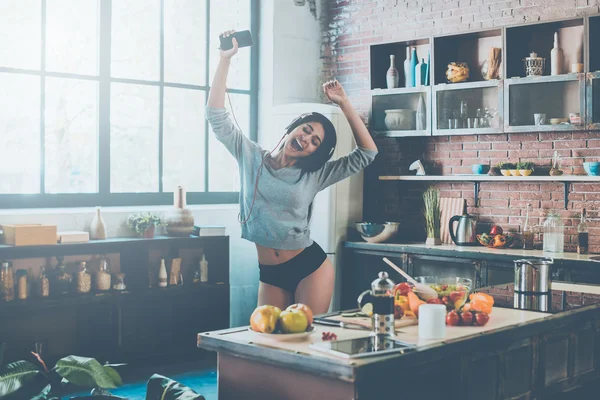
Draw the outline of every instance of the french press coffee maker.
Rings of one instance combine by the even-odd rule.
[[[372,329],[371,335],[382,336],[394,336],[395,332],[394,319],[394,291],[395,283],[391,280],[386,272],[380,272],[377,279],[371,283],[371,290],[367,290],[361,293],[357,299],[359,308],[363,309],[366,304],[372,304],[373,313],[371,317]]]

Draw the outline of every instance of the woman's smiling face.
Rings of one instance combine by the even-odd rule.
[[[295,158],[299,158],[306,157],[314,153],[322,143],[324,138],[324,129],[321,123],[317,122],[306,122],[297,127],[288,135],[284,145],[284,153],[286,157]]]

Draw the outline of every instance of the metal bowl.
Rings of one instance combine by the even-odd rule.
[[[379,243],[384,242],[391,239],[397,234],[400,223],[398,222],[372,223],[370,222],[359,222],[355,223],[356,229],[364,240],[370,243]]]

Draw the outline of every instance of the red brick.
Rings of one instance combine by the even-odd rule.
[[[523,143],[523,148],[526,149],[552,149],[553,147],[553,143],[551,142],[526,142],[528,143]]]
[[[550,198],[550,193],[548,192],[520,192],[520,199],[523,200],[549,200]]]
[[[598,133],[590,132],[573,132],[572,137],[573,135],[573,139],[595,139],[599,137],[599,135]]]
[[[588,140],[587,143],[587,147],[591,149],[600,149],[600,139],[596,140]],[[600,151],[597,150],[596,155],[600,155]],[[596,134],[596,137],[598,137],[598,134]]]
[[[535,141],[536,143],[539,139],[539,138],[538,134],[530,133],[521,133],[517,134],[510,134],[509,137],[511,141],[526,142],[530,142]]]
[[[436,144],[436,150],[439,151],[445,151],[462,150],[463,145],[459,143],[439,143],[441,144]]]
[[[488,135],[479,135],[478,138],[480,142],[503,142],[508,140],[508,136],[505,134],[492,134]]]
[[[549,133],[540,133],[540,140],[543,141],[549,140],[553,141],[560,140],[568,140],[572,139],[572,132],[553,132]]]
[[[508,157],[508,152],[504,150],[492,150],[490,151],[479,151],[479,156],[483,158],[493,158],[504,159]]]
[[[498,199],[493,200],[491,199],[481,199],[480,202],[481,206],[487,206],[496,208],[500,207],[504,208],[508,208],[508,203],[509,203],[508,199],[504,200]]]
[[[537,150],[513,150],[508,152],[508,156],[512,161],[512,159],[521,158],[537,158],[539,154]],[[526,149],[527,147],[525,144],[524,148]]]
[[[466,150],[488,150],[492,148],[492,143],[464,143],[463,145],[463,149]]]
[[[521,149],[521,142],[515,142],[517,141],[513,142],[493,143],[492,146],[494,150],[514,150]]]
[[[584,140],[567,140],[565,141],[558,141],[554,142],[554,148],[557,149],[581,149],[586,147],[586,141]]]

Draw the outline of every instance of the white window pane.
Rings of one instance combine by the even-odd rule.
[[[112,2],[112,35],[111,40],[112,46],[111,73],[113,77],[159,81],[160,37],[160,0],[117,0]]]
[[[205,92],[201,91],[166,87],[164,91],[163,134],[163,191],[172,192],[180,185],[188,191],[204,191],[205,185],[205,128],[204,114]]]
[[[2,163],[0,170],[0,193],[39,193],[40,183],[40,78],[36,76],[0,73],[0,103],[2,111],[0,115],[0,126],[2,130],[0,137],[0,159]]]
[[[97,133],[98,119],[98,83],[93,81],[47,77],[46,82],[45,121],[45,189],[47,193],[90,193],[97,192],[98,174],[98,137]]]
[[[111,87],[111,102],[110,167],[110,180],[111,192],[158,192],[158,132],[159,110],[159,88],[153,86],[113,83]]]
[[[211,134],[209,138],[209,191],[214,192],[235,192],[240,190],[238,164],[222,144],[215,139],[214,134]],[[230,95],[235,116],[243,133],[247,136],[249,135],[250,99],[249,95],[235,94]],[[230,111],[230,115],[235,124],[228,101],[226,99],[226,108]]]
[[[97,75],[97,70],[99,5],[97,0],[47,0],[46,16],[47,20],[46,27],[46,64],[47,70],[52,71],[90,75]]]
[[[218,36],[221,32],[233,29],[239,31],[250,29],[251,15],[251,11],[250,0],[221,0],[217,1],[211,1],[210,28],[210,70],[211,80],[215,73],[219,58],[219,41]],[[233,57],[231,64],[227,85],[229,88],[242,89],[250,89],[250,47],[244,47],[239,50],[237,55]],[[253,41],[256,42],[257,38],[253,37]]]
[[[169,0],[164,2],[164,81],[201,85],[205,85],[206,61],[206,2],[197,0]]]
[[[7,67],[39,70],[41,66],[40,62],[41,58],[41,0],[0,0],[0,66]]]

